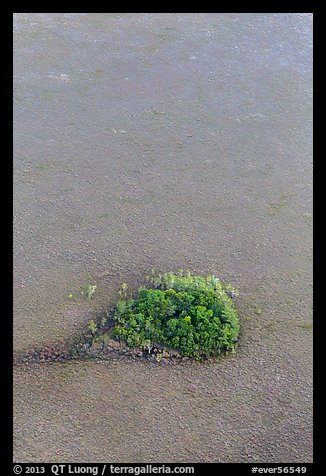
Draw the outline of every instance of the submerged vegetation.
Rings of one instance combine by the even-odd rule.
[[[223,283],[213,275],[207,277],[199,276],[180,270],[178,274],[171,273],[159,274],[153,271],[151,276],[147,278],[147,285],[141,286],[134,297],[129,291],[125,282],[118,291],[120,297],[114,308],[105,310],[89,321],[85,331],[72,337],[64,347],[54,345],[40,350],[36,349],[21,357],[22,363],[31,360],[42,362],[49,361],[64,361],[77,358],[104,358],[109,354],[115,353],[138,357],[146,356],[159,362],[169,360],[173,363],[190,359],[201,360],[217,356],[222,353],[234,352],[240,328],[237,312],[233,304],[233,299],[237,293],[233,286]],[[92,299],[96,289],[96,285],[90,285],[84,294],[88,299]]]
[[[189,272],[185,273],[181,272],[177,274],[170,273],[155,275],[148,277],[148,286],[142,286],[135,298],[128,296],[127,284],[123,284],[120,294],[121,298],[117,303],[113,317],[114,325],[110,332],[112,338],[123,341],[130,347],[144,349],[150,354],[152,348],[160,347],[177,350],[181,355],[198,359],[219,354],[224,351],[234,351],[239,332],[239,321],[232,300],[236,293],[235,289],[230,285],[225,285],[215,276],[204,277],[193,275]]]

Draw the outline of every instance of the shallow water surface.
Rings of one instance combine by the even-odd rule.
[[[172,461],[312,461],[311,427],[312,339],[312,18],[310,14],[16,14],[14,18],[14,346],[16,353],[54,342],[65,342],[96,311],[115,299],[117,286],[126,281],[135,290],[151,267],[175,271],[181,267],[200,273],[213,273],[241,289],[237,303],[242,324],[242,335],[238,355],[210,367],[163,367],[123,359],[114,363],[93,362],[15,369],[15,461],[106,461],[113,459],[125,462]],[[89,283],[98,285],[94,300],[86,300],[81,293]],[[42,444],[45,427],[51,444]]]

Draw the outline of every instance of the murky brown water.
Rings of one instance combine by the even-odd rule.
[[[187,268],[199,273],[214,273],[240,288],[238,303],[244,331],[237,356],[212,366],[162,367],[122,360],[112,363],[93,362],[15,369],[15,460],[20,461],[122,461],[126,462],[175,461],[312,461],[311,369],[312,231],[312,16],[301,14],[15,14],[14,27],[14,348],[18,352],[49,342],[64,341],[96,310],[114,298],[116,286],[124,280],[136,288],[153,265],[165,271]],[[98,285],[94,301],[86,301],[80,292],[90,283]],[[44,431],[52,444],[44,445]]]

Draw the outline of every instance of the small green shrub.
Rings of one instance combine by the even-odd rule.
[[[87,289],[84,291],[82,291],[82,293],[85,297],[89,299],[93,299],[94,295],[96,291],[97,287],[96,285],[88,285]]]
[[[155,275],[148,279],[150,285],[141,287],[136,298],[128,297],[126,285],[120,293],[121,298],[117,303],[114,315],[114,326],[111,334],[113,338],[125,341],[131,347],[146,348],[150,351],[152,345],[176,349],[181,355],[198,359],[207,356],[217,355],[223,351],[234,350],[239,331],[239,324],[238,317],[231,298],[235,295],[236,291],[231,285],[225,285],[215,276],[203,277],[181,272],[177,275],[172,273]]]

